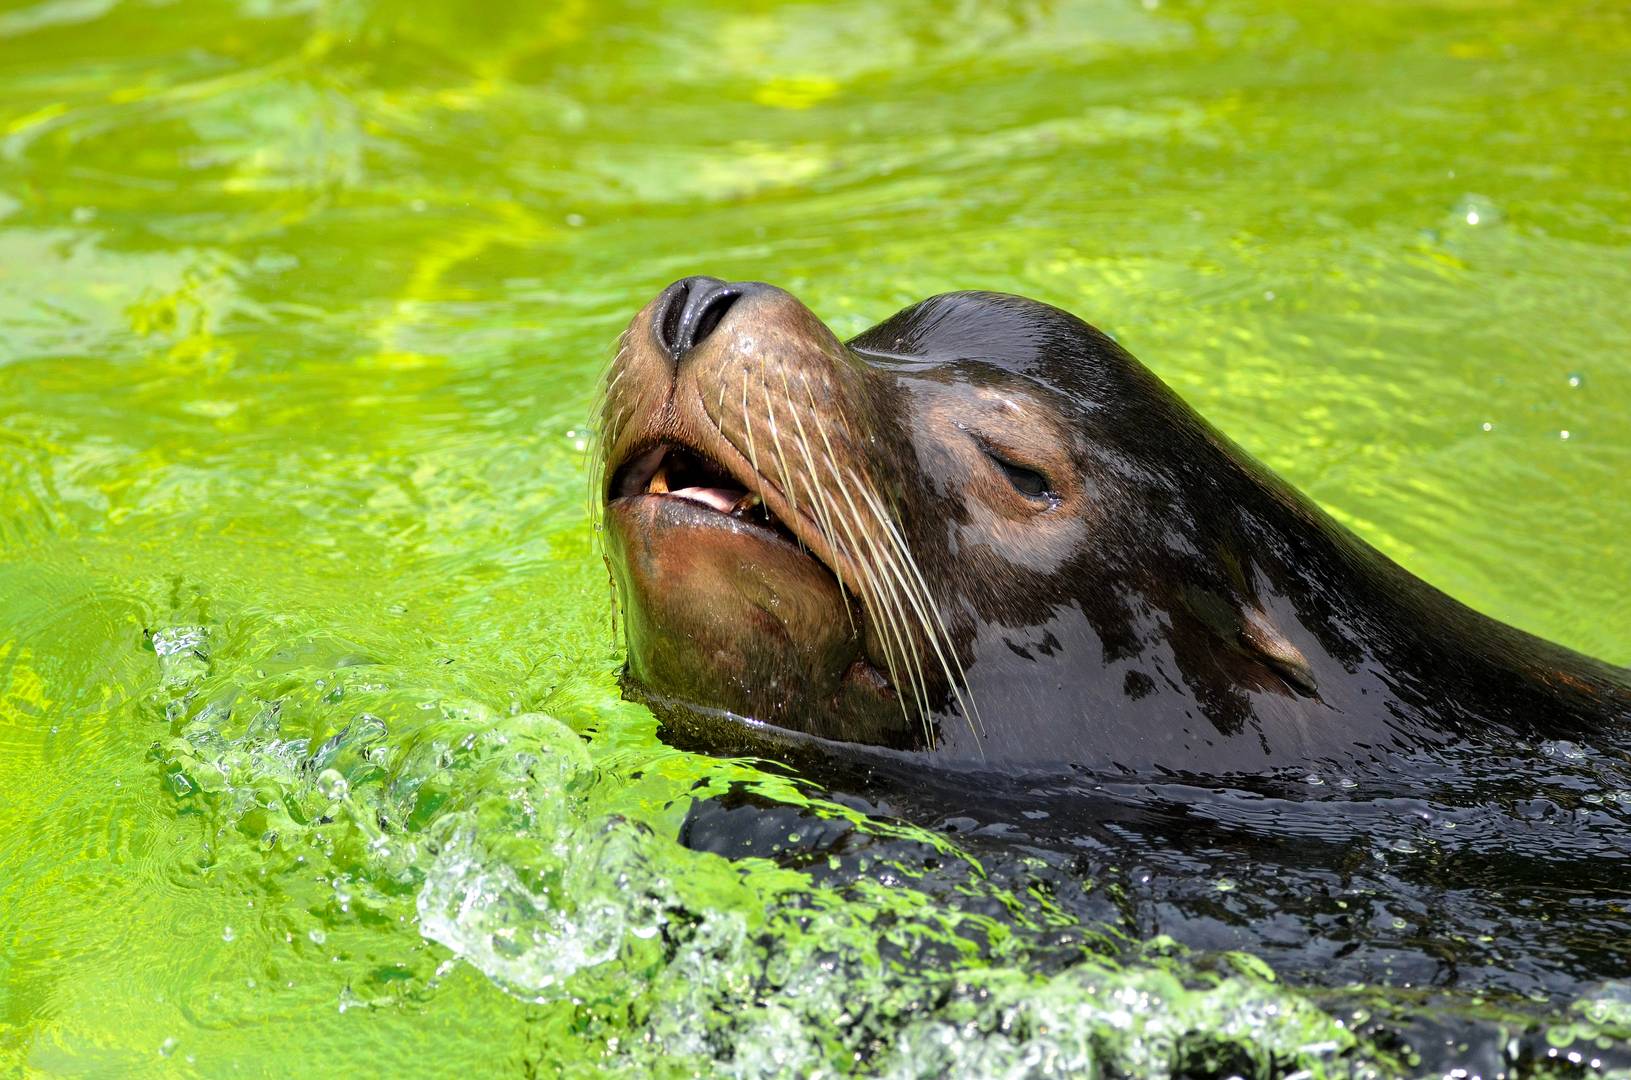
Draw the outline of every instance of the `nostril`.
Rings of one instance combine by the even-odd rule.
[[[669,288],[667,297],[653,320],[653,327],[659,346],[671,356],[677,356],[679,352],[675,347],[680,334],[682,320],[693,279],[687,279],[675,283]]]
[[[687,353],[698,346],[716,330],[744,291],[744,286],[705,276],[693,276],[673,283],[665,291],[652,318],[652,332],[659,346],[676,364]]]
[[[727,313],[740,297],[738,292],[727,290],[720,290],[704,300],[696,317],[691,338],[691,347],[698,345],[714,331]]]

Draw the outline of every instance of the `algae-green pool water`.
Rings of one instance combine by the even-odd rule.
[[[1150,925],[1121,944],[1043,889],[988,876],[955,837],[880,822],[964,873],[953,888],[905,864],[830,883],[808,866],[689,850],[679,832],[695,801],[744,789],[832,821],[851,813],[779,769],[668,749],[648,711],[620,700],[612,599],[585,503],[594,386],[628,317],[669,281],[689,273],[771,281],[794,291],[842,335],[947,288],[998,288],[1062,305],[1111,332],[1221,429],[1407,568],[1483,611],[1617,664],[1631,662],[1631,20],[1612,3],[1318,2],[734,5],[36,1],[0,7],[0,1062],[37,1076],[920,1075],[1407,1074],[1421,1048],[1369,1035],[1354,1000],[1411,1012],[1412,973],[1380,969],[1340,1002],[1277,971],[1253,949],[1192,949]],[[1516,1033],[1525,1022],[1586,1063],[1631,1028],[1623,982],[1513,1003],[1449,981],[1431,1005]],[[1500,953],[1486,984],[1526,969],[1521,949]]]

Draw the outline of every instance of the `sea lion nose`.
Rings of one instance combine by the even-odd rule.
[[[745,284],[725,282],[708,276],[691,276],[675,282],[665,289],[654,312],[651,325],[658,344],[676,364],[689,352],[698,346],[715,330],[731,308],[747,289]]]

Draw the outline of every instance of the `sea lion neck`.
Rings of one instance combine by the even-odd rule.
[[[1220,555],[1214,560],[1240,587],[1240,609],[1248,623],[1247,637],[1268,630],[1271,648],[1288,643],[1300,653],[1316,683],[1314,715],[1336,714],[1344,718],[1386,716],[1380,732],[1398,746],[1439,744],[1448,739],[1512,736],[1529,739],[1586,738],[1602,730],[1605,721],[1631,723],[1631,694],[1623,671],[1485,616],[1410,573],[1209,427],[1206,434],[1222,458],[1218,475],[1232,475],[1232,512],[1209,530]]]

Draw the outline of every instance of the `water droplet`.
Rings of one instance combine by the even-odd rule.
[[[324,770],[317,779],[317,789],[325,798],[335,801],[343,800],[349,792],[349,785],[344,776],[335,769],[330,768]]]
[[[1483,431],[1490,432],[1493,430],[1494,426],[1493,422],[1486,421],[1481,426]]]
[[[308,938],[313,944],[322,945],[326,942],[326,933],[319,928],[313,928],[308,933]]]
[[[1567,380],[1568,384],[1571,388],[1577,388],[1581,386],[1583,382],[1583,375],[1577,372],[1568,374]]]
[[[235,940],[236,934],[234,929],[229,925],[223,928],[222,936],[222,940],[229,943]]]
[[[1232,879],[1227,877],[1223,877],[1215,881],[1215,888],[1220,892],[1228,892],[1232,891],[1237,887],[1237,883]]]
[[[159,1052],[161,1056],[168,1057],[172,1056],[178,1045],[178,1040],[174,1037],[168,1037],[163,1040],[159,1047]]]
[[[1564,429],[1559,432],[1560,439],[1567,440],[1572,436],[1568,429]]]

